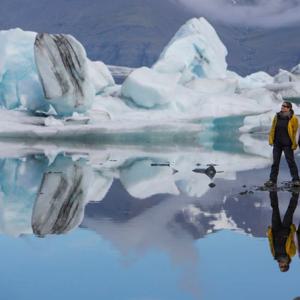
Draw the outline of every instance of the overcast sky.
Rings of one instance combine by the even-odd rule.
[[[279,27],[291,25],[295,23],[300,23],[300,0],[176,0],[184,4],[187,8],[196,12],[200,16],[204,16],[208,18],[227,23],[236,24],[243,24],[249,26],[272,27]]]

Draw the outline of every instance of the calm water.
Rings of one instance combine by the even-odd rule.
[[[3,143],[0,147],[7,149],[0,161],[0,202],[1,294],[1,299],[96,299],[119,300],[188,300],[201,299],[208,300],[231,299],[294,299],[300,296],[299,280],[300,262],[298,252],[293,258],[288,272],[282,274],[270,251],[266,232],[272,221],[272,210],[269,192],[258,189],[268,177],[270,165],[270,150],[263,139],[255,139],[251,136],[240,138],[231,134],[222,134],[222,124],[215,124],[215,132],[202,137],[201,142],[158,145],[109,145],[93,146],[73,145],[69,147],[50,144],[33,144]],[[291,193],[285,190],[278,193],[280,211],[283,216],[290,202]],[[289,174],[284,161],[280,173],[280,180],[289,180]],[[298,206],[293,215],[293,223],[298,227],[300,220],[300,210]],[[297,155],[297,162],[300,167],[300,160]]]

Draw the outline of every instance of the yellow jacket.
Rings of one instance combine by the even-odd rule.
[[[291,118],[288,123],[288,133],[290,138],[292,142],[292,148],[294,151],[297,147],[296,134],[297,134],[298,126],[298,118],[293,114]],[[273,117],[272,126],[269,135],[269,144],[272,145],[274,144],[275,132],[276,125],[277,121],[277,115],[275,115],[274,119]]]
[[[286,252],[289,256],[291,259],[296,253],[296,247],[294,239],[296,228],[294,224],[293,223],[290,227],[290,233],[288,237],[286,242],[285,247]],[[270,249],[272,253],[273,257],[275,257],[275,253],[273,239],[272,227],[270,225],[268,228],[267,234],[269,242]]]

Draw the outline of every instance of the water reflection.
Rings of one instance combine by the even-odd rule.
[[[87,202],[86,196],[89,183],[85,182],[90,172],[86,165],[81,159],[75,162],[69,157],[64,157],[60,154],[55,160],[44,172],[37,196],[33,207],[32,218],[32,225],[33,233],[41,237],[47,234],[58,234],[65,233],[76,227],[81,223],[83,217],[85,201]]]
[[[201,256],[204,250],[196,248],[203,242],[213,241],[212,237],[216,237],[215,248],[210,248],[208,254],[214,257],[209,268],[217,268],[222,264],[214,265],[214,261],[226,243],[237,241],[236,237],[242,237],[246,240],[258,241],[263,238],[263,245],[267,244],[266,231],[274,213],[275,202],[270,206],[269,193],[245,186],[250,181],[253,186],[265,180],[271,160],[253,153],[237,152],[226,152],[203,148],[171,148],[157,149],[108,147],[104,148],[57,152],[36,149],[34,154],[18,155],[0,160],[0,201],[1,205],[0,226],[2,233],[15,236],[34,235],[45,239],[36,239],[41,243],[50,242],[57,238],[65,240],[75,232],[94,234],[98,240],[107,242],[111,247],[107,252],[118,253],[118,258],[125,269],[148,257],[149,253],[163,253],[175,268],[181,272],[176,281],[194,298],[185,297],[181,299],[199,299],[201,295],[199,266],[206,263]],[[281,192],[277,204],[278,211],[292,211],[289,194]],[[292,200],[295,225],[299,220],[299,213],[296,209],[296,201]],[[258,256],[267,255],[272,266],[275,266],[267,249],[263,247]],[[255,244],[249,251],[248,257],[259,247]],[[219,235],[220,231],[233,233],[228,237]],[[47,236],[52,234],[66,234],[59,237]],[[157,268],[149,267],[144,273]],[[99,259],[95,253],[95,260]]]
[[[39,236],[54,234],[65,233],[80,225],[84,216],[84,209],[87,203],[104,200],[113,185],[119,183],[123,189],[117,197],[139,199],[146,199],[150,206],[154,197],[154,202],[159,202],[168,195],[186,199],[182,205],[193,202],[193,198],[199,198],[208,193],[218,180],[230,181],[236,178],[236,172],[266,166],[269,162],[266,158],[240,153],[230,153],[194,148],[185,148],[183,152],[177,149],[167,152],[158,151],[150,152],[129,149],[121,151],[117,148],[112,150],[102,149],[96,151],[54,154],[48,151],[49,155],[44,155],[44,151],[15,158],[4,158],[0,160],[0,178],[2,211],[1,224],[2,232],[14,235],[33,233]],[[127,212],[130,216],[130,207]]]
[[[299,197],[299,193],[292,193],[290,201],[287,209],[282,220],[281,219],[278,201],[278,195],[276,191],[270,191],[270,198],[272,210],[272,225],[268,229],[268,237],[270,245],[271,252],[274,258],[278,263],[280,271],[285,272],[289,270],[289,267],[293,257],[296,253],[295,237],[296,229],[295,225],[293,223],[293,219],[294,213],[297,207]]]

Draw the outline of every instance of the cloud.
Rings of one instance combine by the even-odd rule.
[[[288,26],[296,23],[300,24],[300,0],[175,0],[187,7],[187,9],[194,11],[199,16],[203,16],[209,19],[228,24],[239,25],[243,24],[244,25],[254,27],[279,27]]]

